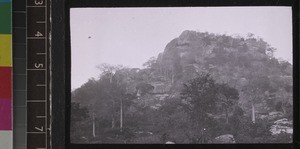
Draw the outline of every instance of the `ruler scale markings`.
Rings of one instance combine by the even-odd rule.
[[[46,100],[27,100],[27,102],[46,102]]]
[[[29,7],[47,7],[45,6],[26,6]]]
[[[12,61],[14,65],[13,70],[12,78],[14,83],[13,88],[13,99],[14,99],[12,108],[14,117],[13,124],[13,148],[26,148],[26,91],[26,85],[22,89],[20,84],[26,84],[26,63],[24,64],[26,60],[26,43],[22,40],[26,38],[26,16],[25,5],[25,1],[14,1],[12,4],[12,30],[13,34],[12,38],[13,50]],[[8,148],[5,146],[1,146],[0,148]],[[5,22],[2,19],[0,24]],[[22,63],[24,65],[18,65]]]
[[[47,23],[44,21],[36,21],[36,23],[41,23],[39,24]]]
[[[13,45],[26,45],[26,43],[15,43],[14,41]]]
[[[45,65],[46,69],[45,78],[45,83],[47,83],[47,47],[48,49],[47,44],[47,31],[48,33],[47,28],[47,19],[45,19],[45,39],[46,37],[45,44]],[[44,131],[46,132],[45,145],[47,148],[48,144],[48,136],[47,129]],[[46,100],[48,99],[47,96],[47,86],[45,86],[45,98]],[[47,117],[47,107],[48,105],[46,101],[45,105],[45,114]],[[48,126],[47,122],[48,123],[47,118],[45,118],[45,119],[45,128],[49,127]],[[47,18],[47,7],[45,7],[45,18]],[[45,2],[45,6],[47,6],[47,2],[49,1],[46,0]]]
[[[23,89],[15,89],[15,91],[28,91],[26,89],[22,90]]]
[[[46,134],[46,132],[26,132],[29,134]]]
[[[16,105],[13,107],[20,108],[26,108],[25,104],[24,106],[16,106]]]
[[[27,0],[25,1],[26,19],[26,24],[25,22],[26,28],[26,41],[25,45],[26,51],[25,49],[26,53],[26,58],[28,62],[28,42],[27,38],[28,34],[28,15],[27,11],[28,11],[27,7],[26,7],[28,3]],[[28,80],[27,78],[26,81],[26,103],[25,103],[27,108],[25,116],[27,117],[25,117],[26,121],[26,132],[28,131],[28,91],[27,93],[28,87]],[[25,137],[26,137],[25,143],[26,149],[28,146],[28,136],[26,133]],[[28,79],[28,70],[27,71],[28,65],[26,61],[26,75]]]
[[[47,23],[48,17],[47,6],[48,8],[47,0],[27,0],[27,4],[26,8],[28,12],[27,14],[29,19],[27,22],[27,40],[28,56],[27,66],[28,80],[31,80],[27,84],[28,90],[28,94],[27,99],[28,109],[31,113],[28,112],[28,117],[27,138],[28,136],[27,144],[27,148],[42,149],[47,149],[51,147],[48,144],[49,140],[48,133],[48,101],[49,103],[48,94],[48,60],[47,62],[48,54],[47,56],[48,48],[48,38],[47,40],[48,34]],[[38,139],[39,141],[35,141]]]
[[[26,76],[26,74],[14,74],[12,75],[19,76]]]
[[[26,29],[26,27],[13,27],[13,29]]]
[[[26,13],[26,11],[13,11],[13,13]]]
[[[15,58],[17,61],[17,59],[21,60],[25,60],[27,58]]]
[[[28,69],[26,70],[37,71],[45,71],[47,69]]]
[[[47,39],[44,37],[27,37],[27,39]]]
[[[46,53],[45,55],[45,70],[46,68],[45,73],[45,84],[40,84],[38,85],[43,85],[45,88],[45,98],[47,101],[47,86],[45,85],[47,82],[47,55]],[[45,41],[45,52],[44,50],[45,54],[47,51],[47,23],[45,23],[45,30],[44,35],[46,40]],[[47,8],[46,6],[47,6],[46,2],[47,4],[47,0],[45,0],[45,17],[45,21],[47,21]],[[45,130],[45,136],[46,134],[45,141],[45,146],[47,149],[47,130]],[[45,116],[47,116],[47,102],[45,102]],[[45,118],[45,128],[47,128],[47,118]],[[43,132],[43,129],[42,130]]]

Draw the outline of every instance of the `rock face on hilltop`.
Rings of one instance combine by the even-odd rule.
[[[254,102],[257,112],[264,111],[280,110],[285,113],[292,112],[288,109],[292,106],[292,66],[289,62],[276,59],[273,55],[276,49],[273,48],[260,38],[255,38],[250,33],[247,38],[237,37],[233,37],[225,35],[218,35],[186,30],[179,37],[172,40],[167,44],[163,52],[159,54],[155,62],[151,68],[152,74],[156,74],[156,77],[164,79],[159,81],[172,87],[169,93],[174,94],[180,90],[183,83],[200,73],[210,73],[218,83],[226,83],[239,90],[240,96],[240,104],[246,111],[250,112],[251,108],[251,103]]]

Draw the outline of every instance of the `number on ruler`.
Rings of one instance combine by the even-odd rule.
[[[42,128],[36,127],[34,128],[37,130],[43,132],[44,128],[43,130],[43,126],[40,127]]]
[[[38,31],[37,32],[35,35],[36,37],[40,37],[44,35]]]
[[[35,63],[34,67],[35,65],[35,68],[39,69],[37,68],[43,68],[43,64],[39,63]]]
[[[35,0],[35,4],[38,5],[42,5],[44,1],[42,0]]]

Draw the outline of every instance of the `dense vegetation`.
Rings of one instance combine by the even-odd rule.
[[[144,65],[144,69],[134,68],[126,68],[122,66],[112,66],[108,64],[99,65],[100,74],[98,79],[91,78],[87,83],[72,92],[71,117],[71,142],[78,143],[164,143],[169,140],[178,143],[220,143],[220,135],[231,135],[235,139],[224,143],[238,143],[291,142],[292,106],[292,93],[293,89],[292,78],[292,66],[289,62],[277,59],[272,55],[276,51],[264,41],[250,33],[246,38],[189,31],[184,31],[180,36],[168,43],[163,53],[159,54],[157,58],[151,58]],[[284,129],[276,133],[279,127]],[[278,126],[284,124],[286,126]]]

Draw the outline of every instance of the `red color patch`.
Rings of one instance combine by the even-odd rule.
[[[11,67],[0,67],[0,98],[3,99],[11,99],[12,97],[12,71]]]
[[[0,99],[0,130],[12,130],[12,100],[10,99]]]

